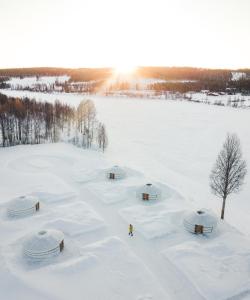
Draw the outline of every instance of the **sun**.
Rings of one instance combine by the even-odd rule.
[[[135,72],[137,68],[136,66],[127,64],[119,64],[114,67],[114,70],[115,74],[120,75],[118,74],[123,75],[129,75]]]

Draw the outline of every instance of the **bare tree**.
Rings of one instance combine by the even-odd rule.
[[[107,134],[104,124],[99,123],[96,117],[96,110],[94,104],[91,100],[82,101],[77,110],[67,105],[57,101],[53,104],[45,102],[39,102],[33,99],[25,98],[23,99],[8,97],[0,93],[0,147],[6,147],[21,144],[29,144],[49,142],[56,142],[62,139],[64,140],[67,134],[69,140],[78,146],[85,148],[91,148],[93,143],[96,142],[101,150],[105,150],[108,141]],[[75,136],[71,137],[71,130],[74,132]]]
[[[98,124],[97,136],[97,140],[99,148],[104,152],[108,144],[108,139],[106,131],[105,125],[101,123]]]
[[[20,144],[28,144],[41,143],[47,141],[55,142],[59,140],[59,134],[62,133],[65,126],[71,126],[71,122],[74,122],[75,110],[67,105],[57,102],[54,104],[40,102],[27,98],[21,99],[8,97],[4,95],[0,94],[0,146],[12,146]],[[58,132],[60,128],[61,132]]]
[[[220,197],[222,197],[223,201],[221,213],[221,219],[224,219],[225,207],[227,197],[229,194],[238,192],[243,183],[245,176],[247,172],[246,161],[242,159],[242,154],[241,150],[240,141],[236,134],[228,134],[226,140],[223,145],[223,147],[218,156],[215,164],[212,170],[210,177],[210,186],[214,194]]]
[[[92,100],[84,100],[82,101],[81,101],[77,109],[76,113],[76,117],[77,125],[78,129],[83,136],[82,138],[83,142],[83,147],[89,148],[91,147],[94,136],[94,127],[96,115],[96,111],[94,103]]]

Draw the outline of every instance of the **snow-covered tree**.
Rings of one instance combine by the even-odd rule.
[[[81,101],[77,109],[76,116],[77,127],[80,132],[83,136],[82,141],[83,139],[83,147],[85,147],[90,148],[92,144],[94,136],[94,126],[95,122],[96,112],[95,106],[92,100],[84,100],[82,101]]]
[[[99,123],[97,131],[97,140],[99,148],[104,152],[108,144],[108,139],[106,131],[105,125],[101,123]]]

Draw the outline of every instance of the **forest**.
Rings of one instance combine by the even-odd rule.
[[[143,78],[156,78],[168,80],[224,80],[231,80],[231,72],[234,70],[218,69],[207,69],[203,68],[183,67],[138,67],[135,72],[135,76],[139,76]],[[66,68],[54,68],[52,67],[48,68],[43,67],[39,68],[27,68],[5,69],[0,69],[0,77],[3,76],[9,77],[14,76],[20,77],[33,76],[55,76],[66,75],[70,76],[72,82],[82,81],[99,80],[105,80],[111,76],[113,72],[113,68],[78,68],[74,69]],[[250,74],[250,69],[245,69],[243,70],[236,70],[244,73]]]
[[[83,100],[76,109],[57,101],[55,103],[41,102],[25,97],[24,99],[9,97],[0,93],[0,145],[3,147],[13,146],[23,144],[35,144],[64,141],[70,142],[77,146],[85,148],[91,148],[95,146],[104,151],[107,146],[108,141],[105,126],[96,119],[96,112],[94,104],[91,100]]]
[[[29,76],[59,76],[66,75],[70,76],[70,81],[73,82],[85,81],[98,80],[105,80],[112,75],[112,68],[81,68],[75,69],[65,68],[41,67],[39,68],[27,68],[5,69],[0,69],[0,80],[2,76],[3,77],[19,77],[21,78]]]
[[[217,79],[219,80],[204,80],[184,82],[165,82],[155,83],[150,85],[150,89],[158,91],[170,91],[184,93],[191,92],[189,91],[199,92],[202,90],[208,90],[214,92],[225,92],[227,87],[229,87],[228,81],[226,80],[221,80]]]
[[[199,92],[202,90],[208,90],[212,92],[226,92],[226,89],[233,89],[237,92],[250,94],[250,69],[237,70],[236,72],[244,72],[247,77],[237,80],[233,80],[232,75],[233,70],[196,68],[186,67],[138,67],[135,72],[131,74],[132,78],[151,78],[165,80],[167,82],[160,82],[152,84],[147,88],[157,91],[171,91],[185,93],[191,91]],[[18,77],[22,78],[29,76],[52,76],[69,75],[69,81],[64,83],[58,83],[56,84],[62,91],[67,93],[74,92],[81,92],[94,93],[100,89],[108,79],[112,77],[114,73],[113,68],[80,68],[76,69],[62,68],[25,68],[21,69],[0,69],[0,88],[9,88],[8,84],[4,82],[10,77]],[[128,84],[125,82],[120,83],[118,82],[108,89],[118,90],[128,88]],[[38,91],[44,91],[48,92],[55,90],[54,86],[49,87],[37,86]],[[20,87],[20,89],[32,89],[29,87]]]

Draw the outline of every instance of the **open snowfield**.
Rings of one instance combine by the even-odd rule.
[[[235,109],[228,107],[220,107],[201,104],[160,100],[114,98],[94,96],[89,96],[96,104],[99,119],[104,122],[107,128],[109,139],[109,146],[104,156],[117,164],[137,170],[155,181],[159,181],[173,187],[185,196],[195,208],[204,207],[212,208],[218,213],[221,206],[221,201],[212,195],[208,184],[210,171],[227,133],[232,132],[237,133],[241,140],[244,157],[250,167],[249,110]],[[246,177],[245,184],[241,193],[237,195],[233,195],[228,198],[228,204],[226,210],[226,219],[241,230],[250,235],[250,227],[246,227],[250,213],[250,204],[249,200],[250,188],[250,171]],[[77,106],[80,101],[88,96],[73,94],[48,94],[19,91],[2,90],[1,92],[13,96],[27,96],[42,100],[53,102],[57,99],[70,104]]]
[[[207,207],[219,215],[221,201],[211,194],[208,183],[209,173],[224,140],[227,132],[236,132],[241,139],[243,155],[250,166],[249,111],[193,103],[158,100],[119,99],[90,96],[95,102],[99,119],[105,123],[109,137],[109,146],[105,154],[95,151],[87,151],[65,144],[30,146],[19,146],[0,150],[0,221],[1,225],[0,260],[0,290],[5,299],[74,299],[141,300],[232,299],[237,300],[250,299],[250,228],[249,224],[250,204],[250,179],[248,173],[242,193],[228,197],[224,224],[220,223],[216,232],[212,237],[195,236],[185,231],[182,224],[183,216],[186,211]],[[22,255],[22,243],[28,233],[45,228],[59,229],[65,233],[65,250],[55,259],[38,265],[30,264]],[[36,215],[16,220],[8,219],[5,212],[8,201],[14,197],[29,193],[37,195],[41,202],[41,209]],[[136,197],[136,188],[148,182],[158,184],[163,193],[162,198],[155,203],[142,203]],[[3,91],[9,95],[35,97],[39,99],[52,101],[58,99],[76,106],[84,96],[80,95],[58,94],[44,94],[10,91]],[[103,171],[115,164],[123,166],[128,174],[126,179],[115,182],[108,182]],[[127,234],[130,221],[135,226],[135,236],[130,239]]]
[[[65,81],[69,80],[69,76],[65,76],[42,76],[38,78],[34,76],[32,77],[26,77],[22,78],[16,77],[11,77],[10,80],[6,81],[7,84],[10,84],[11,88],[15,89],[16,88],[19,86],[24,88],[25,87],[33,87],[37,85],[37,84],[41,84],[48,85],[56,83],[54,82],[62,83],[67,82]]]

